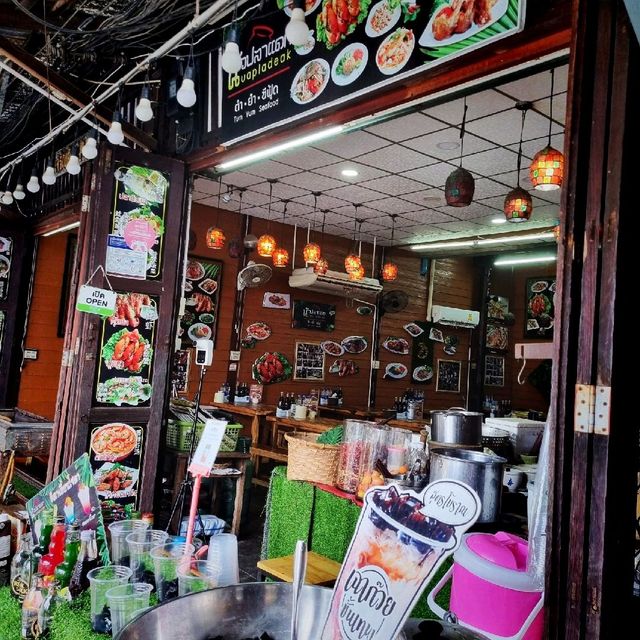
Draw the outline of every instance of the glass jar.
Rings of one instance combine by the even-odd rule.
[[[31,581],[32,565],[31,555],[33,547],[31,534],[27,533],[20,537],[19,549],[12,559],[10,573],[10,584],[12,593],[21,603],[24,599],[29,589]]]
[[[363,497],[365,492],[372,486],[381,486],[385,484],[384,477],[379,467],[378,462],[387,465],[388,448],[389,438],[391,430],[389,427],[379,425],[375,423],[369,423],[365,435],[365,442],[363,462],[361,469],[360,477],[356,494],[359,498]]]
[[[387,460],[387,469],[391,475],[406,474],[408,470],[407,455],[409,444],[411,440],[411,431],[404,429],[392,428],[390,432],[389,437]]]
[[[343,439],[340,450],[340,454],[336,484],[338,488],[349,493],[355,493],[357,489],[364,455],[365,443],[365,431],[368,425],[366,422],[354,420],[345,420]]]

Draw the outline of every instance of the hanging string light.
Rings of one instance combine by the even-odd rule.
[[[304,0],[294,0],[294,7],[291,13],[290,20],[286,26],[285,31],[285,36],[289,43],[294,46],[302,46],[306,44],[309,38],[310,32],[305,20],[305,4]]]
[[[316,264],[321,256],[321,249],[319,245],[313,242],[310,242],[310,228],[308,225],[307,234],[307,242],[303,250],[303,257],[306,264]],[[315,226],[315,221],[317,209],[318,196],[322,194],[319,192],[314,192],[314,202],[313,221]]]
[[[356,230],[358,222],[357,211],[358,213],[358,204],[354,204],[355,210],[354,232],[353,241],[353,247],[351,252],[346,256],[344,261],[345,271],[349,274],[358,270],[361,266],[361,260],[359,255],[355,253],[356,243]]]
[[[81,149],[81,153],[83,157],[89,160],[95,159],[98,155],[97,142],[97,130],[94,128],[89,131],[89,132]]]
[[[81,167],[78,154],[78,146],[75,142],[71,148],[70,155],[66,165],[66,171],[71,175],[78,175],[81,171]]]
[[[149,84],[149,69],[147,68],[145,79],[145,83],[142,88],[141,92],[141,96],[135,109],[135,117],[142,122],[147,122],[153,119],[153,112],[150,98],[151,94]]]
[[[209,228],[206,235],[206,243],[209,248],[216,250],[222,249],[225,245],[226,237],[223,230],[218,225],[220,213],[220,204],[222,185],[222,177],[220,174],[218,184],[218,198],[217,205],[216,222],[214,226]]]
[[[237,21],[237,16],[238,0],[235,0],[233,12],[232,22],[227,34],[224,51],[221,57],[221,63],[222,69],[231,75],[236,74],[242,69],[242,58],[239,47],[239,40],[240,30]]]
[[[268,233],[270,224],[271,214],[273,184],[278,180],[273,179],[269,179],[269,199],[268,210],[267,233],[264,234],[258,239],[257,248],[258,255],[265,257],[271,257],[276,249],[277,245],[274,237]]]
[[[383,281],[388,282],[393,281],[397,278],[398,274],[398,267],[389,257],[384,264],[382,268],[382,277]],[[399,214],[390,214],[392,221],[391,241],[389,251],[390,252],[393,246],[394,242],[395,221]]]
[[[115,108],[111,121],[110,127],[107,133],[107,140],[114,145],[121,145],[124,141],[124,134],[122,130],[120,107],[121,107],[122,88],[118,94],[116,109]]]
[[[456,207],[464,207],[469,205],[472,201],[475,189],[475,182],[471,173],[462,167],[464,143],[464,138],[466,126],[466,119],[468,106],[465,97],[462,123],[460,129],[460,165],[447,177],[445,185],[445,198],[448,205]]]
[[[187,61],[187,65],[184,72],[181,85],[176,94],[176,98],[179,105],[186,108],[189,108],[195,105],[197,98],[195,91],[194,76],[195,76],[194,61],[194,53],[193,36],[191,39],[189,56]]]
[[[18,201],[25,199],[26,195],[22,182],[21,177],[18,177],[17,183],[13,192],[13,198]]]
[[[272,258],[274,266],[279,268],[283,268],[287,266],[289,262],[289,253],[284,247],[280,246],[273,251]],[[289,200],[283,200],[284,205],[282,223],[284,226],[287,210]]]
[[[32,169],[30,178],[26,186],[27,190],[31,193],[36,193],[40,191],[40,185],[37,173],[37,155],[36,157],[36,164]]]
[[[548,142],[546,146],[535,155],[530,166],[530,179],[535,189],[545,191],[558,189],[562,186],[564,171],[564,157],[562,153],[551,146],[551,135],[553,120],[554,75],[555,70],[551,69],[551,89],[549,111],[549,121]]]
[[[522,113],[521,129],[517,161],[517,186],[507,194],[504,204],[504,210],[505,216],[508,222],[519,223],[528,221],[532,213],[533,207],[531,195],[524,189],[520,185],[520,179],[522,152],[522,140],[526,114],[531,105],[529,102],[518,102],[516,106]]]
[[[325,275],[329,268],[329,264],[328,260],[324,257],[320,257],[314,266],[314,272],[319,275]],[[324,235],[326,216],[327,210],[323,210],[323,215],[321,233],[321,240],[324,245]]]

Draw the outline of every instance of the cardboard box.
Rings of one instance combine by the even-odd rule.
[[[514,455],[517,457],[522,454],[529,455],[540,435],[540,439],[545,426],[544,422],[530,420],[519,418],[485,418],[485,425],[508,431],[514,450]]]
[[[11,524],[11,553],[15,554],[19,545],[20,536],[26,533],[30,530],[30,525],[28,515],[24,505],[18,504],[16,505],[0,505],[0,513],[6,513],[9,517]]]

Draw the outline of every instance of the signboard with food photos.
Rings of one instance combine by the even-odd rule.
[[[117,294],[115,313],[103,321],[97,361],[94,401],[97,406],[149,406],[152,390],[152,371],[153,367],[155,328],[158,317],[158,301],[157,297],[139,293],[128,292]]]
[[[190,256],[187,265],[185,287],[185,312],[180,321],[180,335],[183,348],[193,347],[197,339],[210,339],[215,340],[222,272],[222,261]]]

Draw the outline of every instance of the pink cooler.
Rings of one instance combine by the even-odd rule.
[[[494,534],[472,533],[464,535],[460,546],[454,554],[454,563],[452,568],[429,595],[428,600],[431,607],[437,593],[452,575],[450,611],[454,613],[462,625],[475,629],[492,638],[512,638],[520,640],[541,640],[543,633],[543,593],[534,586],[526,571],[528,543],[520,537],[503,532]],[[437,606],[433,610],[439,614],[443,610]]]

